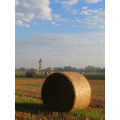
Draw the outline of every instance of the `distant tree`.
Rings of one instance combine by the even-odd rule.
[[[105,68],[96,67],[92,66],[88,66],[86,67],[85,68],[85,72],[105,72]]]
[[[63,71],[71,71],[76,72],[78,70],[74,67],[69,66],[65,66],[63,69]]]
[[[103,68],[102,67],[101,72],[105,72],[105,68]]]
[[[21,71],[23,71],[27,70],[23,67],[22,67],[17,70]]]
[[[81,72],[79,73],[86,71],[82,68],[80,68],[76,70],[78,71],[76,72]]]
[[[54,70],[56,72],[71,71],[72,72],[81,72],[79,73],[84,72],[103,72],[104,73],[105,72],[105,68],[98,67],[92,66],[87,66],[84,68],[78,68],[69,66],[65,66],[63,67],[55,67]],[[35,69],[33,68],[29,68],[29,69],[22,67],[18,69],[14,69],[20,71],[35,71]],[[48,68],[44,69],[44,71],[48,70],[46,69]]]
[[[96,67],[96,72],[101,72],[101,68],[100,67]]]
[[[55,67],[54,70],[56,72],[63,71],[63,68],[61,67]]]
[[[85,67],[85,72],[96,72],[96,68],[93,66],[89,66]]]
[[[34,72],[36,70],[34,68],[30,68],[30,71]]]

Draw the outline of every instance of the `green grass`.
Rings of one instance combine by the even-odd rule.
[[[15,109],[16,111],[27,112],[25,113],[30,112],[32,115],[33,113],[36,114],[40,112],[44,112],[45,110],[44,106],[41,100],[40,99],[32,98],[23,97],[15,96]]]
[[[87,79],[92,80],[105,80],[105,75],[106,74],[102,73],[88,72],[89,73],[84,73],[84,75]],[[40,78],[46,78],[47,77],[43,71],[43,73],[39,72],[36,72],[36,75],[38,76],[34,77],[39,79]],[[16,73],[15,74],[15,78],[30,78],[26,76],[25,73],[18,73],[20,74]]]
[[[87,118],[87,117],[91,119],[89,120],[101,120],[99,119],[103,120],[102,119],[104,120],[105,118],[105,113],[96,111],[94,110],[78,110],[71,112],[75,115],[79,116],[83,116]]]
[[[28,77],[26,76],[25,72],[15,72],[15,78],[30,78],[30,77]],[[45,72],[36,72],[36,77],[35,78],[45,78],[48,77],[45,75]],[[32,78],[32,77],[31,78]]]
[[[87,79],[92,80],[105,80],[105,74],[103,73],[85,73],[84,75]]]
[[[23,97],[21,96],[23,95],[15,91],[15,100],[17,100],[16,96],[17,97]],[[19,99],[20,98],[18,98],[18,99]]]
[[[33,98],[23,97],[17,94],[15,96],[15,103],[41,103],[43,102],[39,99]]]
[[[42,102],[40,99],[32,98],[23,97],[18,95],[16,95],[15,98],[15,106],[17,111],[28,112],[39,114],[39,112],[46,112],[46,111]],[[65,113],[63,114],[68,116],[68,114],[71,114],[77,117],[78,118],[82,118],[81,120],[88,118],[91,120],[104,120],[105,118],[105,113],[96,111],[94,110],[78,110],[74,111],[70,113]]]

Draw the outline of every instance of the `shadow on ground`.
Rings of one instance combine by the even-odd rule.
[[[25,112],[29,112],[33,113],[44,112],[46,111],[44,106],[41,102],[41,104],[35,103],[15,103],[15,109],[16,111]]]

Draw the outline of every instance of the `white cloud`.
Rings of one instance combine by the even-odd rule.
[[[103,1],[101,0],[85,0],[85,2],[90,3],[97,3]]]
[[[28,24],[23,23],[21,20],[17,20],[16,23],[16,25],[25,27],[30,28],[30,25]]]
[[[57,21],[67,22],[66,21],[68,20],[61,18],[57,19]]]
[[[37,36],[34,36],[30,38],[27,38],[23,40],[16,40],[16,64],[20,63],[21,65],[23,60],[23,64],[25,64],[25,63],[30,65],[37,64],[37,60],[41,57],[45,60],[47,61],[43,63],[51,66],[61,65],[59,66],[70,65],[74,66],[83,65],[91,65],[89,64],[98,65],[104,65],[104,33],[94,32],[88,32],[90,33],[72,34],[41,34]],[[36,60],[32,60],[35,59],[36,57]],[[35,63],[32,62],[34,61]]]
[[[95,10],[91,9],[85,9],[81,11],[80,14],[87,15],[91,15],[96,14],[100,12],[100,9]]]
[[[89,32],[89,33],[73,34],[41,34],[37,36],[33,36],[32,38],[26,39],[20,41],[20,44],[17,43],[19,42],[16,42],[18,47],[19,44],[21,47],[25,46],[29,46],[33,45],[33,48],[35,45],[35,47],[39,46],[37,47],[51,47],[51,48],[53,47],[57,49],[58,48],[62,48],[64,45],[64,49],[70,49],[71,47],[71,46],[80,48],[81,47],[85,49],[86,49],[86,47],[90,46],[92,47],[96,45],[99,49],[99,47],[104,47],[104,33],[102,32]],[[53,24],[55,24],[54,21]]]
[[[50,23],[56,26],[60,26],[61,25],[54,22],[52,22]]]
[[[62,5],[72,6],[78,3],[78,0],[66,0],[60,3],[64,4]]]
[[[19,5],[19,1],[17,0],[15,0],[15,6],[18,6]]]
[[[99,29],[104,29],[104,27],[105,17],[104,19],[105,15],[104,10],[100,8],[101,9],[92,10],[94,9],[88,9],[82,10],[80,14],[83,15],[87,16],[86,17],[83,21],[85,21],[83,23],[87,24],[92,27],[101,28]]]
[[[82,9],[84,9],[84,10],[89,8],[87,6],[83,6]]]
[[[60,15],[55,14],[54,17],[56,19],[60,18]]]
[[[50,3],[50,1],[48,0],[23,0],[25,1],[16,0],[16,24],[20,26],[24,26],[27,27],[29,23],[27,22],[30,22],[35,18],[42,20],[52,20],[51,8],[49,7]],[[20,22],[21,20],[21,24],[19,24]]]
[[[60,21],[65,22],[68,21],[60,16],[61,15],[56,14],[55,13],[54,17],[56,21]]]
[[[34,22],[33,25],[36,26],[39,24],[36,22]]]
[[[88,12],[89,11],[81,11],[80,14],[83,15],[89,15]]]

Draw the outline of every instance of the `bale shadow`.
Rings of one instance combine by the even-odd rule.
[[[20,112],[24,112],[34,114],[43,113],[47,113],[60,112],[60,113],[71,112],[69,111],[55,110],[50,109],[50,110],[45,107],[44,104],[40,103],[15,103],[15,111]]]
[[[24,112],[28,112],[36,114],[41,112],[45,112],[46,111],[44,106],[41,102],[41,104],[35,103],[15,103],[15,110],[17,111]]]

